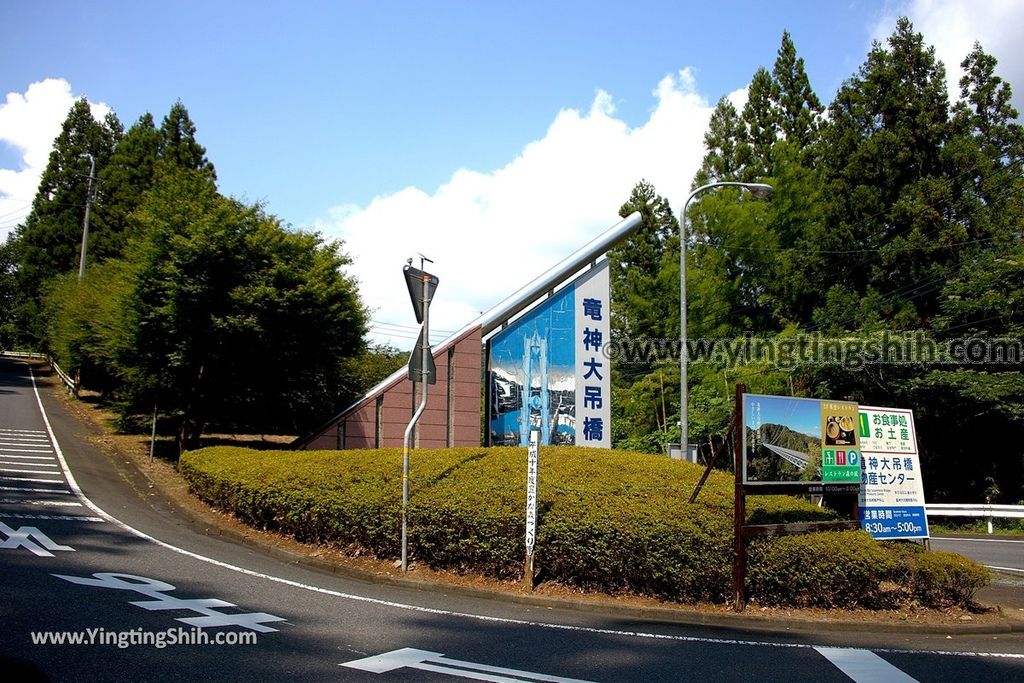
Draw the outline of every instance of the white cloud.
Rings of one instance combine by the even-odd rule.
[[[542,139],[528,143],[517,158],[492,173],[461,169],[433,194],[414,187],[376,198],[366,207],[342,206],[315,224],[325,235],[344,239],[365,304],[375,310],[373,319],[408,325],[415,324],[401,270],[406,258],[421,252],[436,261],[430,270],[441,278],[431,317],[433,329],[456,330],[620,220],[617,213],[638,180],[646,179],[678,209],[703,156],[703,136],[713,107],[697,92],[693,71],[686,69],[664,78],[652,92],[656,102],[647,121],[634,129],[615,116],[612,95],[598,90],[588,112],[569,109],[559,111]],[[412,346],[409,340],[390,338],[397,346]]]
[[[9,232],[27,216],[31,202],[38,189],[41,176],[45,169],[54,140],[60,132],[61,126],[76,99],[67,80],[50,78],[30,84],[24,94],[15,92],[7,93],[5,101],[0,107],[0,141],[12,147],[20,157],[19,169],[0,168],[0,241],[5,240]],[[92,104],[92,115],[99,120],[111,110],[105,104]]]
[[[963,74],[960,64],[973,48],[975,41],[980,42],[984,50],[998,59],[996,74],[1014,86],[1014,104],[1020,110],[1024,104],[1024,43],[1020,39],[1020,27],[1024,25],[1024,4],[1018,0],[905,0],[895,5],[891,14],[883,17],[873,30],[873,37],[884,43],[894,30],[898,16],[910,17],[916,31],[922,33],[926,43],[935,47],[937,57],[945,63],[951,99],[958,99],[960,91],[959,81]]]

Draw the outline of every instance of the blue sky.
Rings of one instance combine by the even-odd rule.
[[[863,61],[873,38],[891,34],[897,15],[908,14],[947,64],[956,65],[977,38],[1000,59],[1001,72],[1024,93],[1024,64],[1015,34],[1024,19],[1024,3],[945,0],[822,2],[479,2],[435,0],[426,2],[86,2],[8,0],[0,10],[0,193],[0,238],[20,220],[32,196],[49,147],[73,98],[86,95],[99,112],[111,107],[127,126],[148,110],[159,119],[179,97],[198,126],[198,138],[217,167],[221,191],[251,201],[259,200],[289,224],[343,240],[376,321],[412,325],[400,269],[406,257],[427,251],[441,280],[433,318],[440,329],[455,329],[608,227],[636,181],[647,177],[678,209],[703,152],[701,140],[711,108],[722,95],[739,99],[757,66],[772,66],[783,29],[790,31],[817,93],[826,102]],[[494,254],[496,233],[520,235],[519,246]],[[380,326],[377,337],[409,347],[399,328]],[[496,255],[515,268],[493,268]]]

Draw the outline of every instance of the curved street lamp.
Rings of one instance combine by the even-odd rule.
[[[697,196],[707,191],[723,187],[736,187],[749,192],[759,198],[769,198],[775,189],[766,183],[752,183],[724,181],[704,185],[693,190],[684,203],[680,217],[680,282],[681,348],[680,352],[681,388],[681,398],[680,419],[681,437],[680,444],[683,458],[688,460],[688,398],[687,375],[688,354],[687,343],[687,321],[686,312],[687,308],[686,289],[686,248],[687,236],[686,225],[688,204]]]

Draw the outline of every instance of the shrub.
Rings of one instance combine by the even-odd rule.
[[[627,591],[677,601],[724,601],[731,594],[733,481],[727,473],[713,472],[696,504],[686,502],[703,469],[695,465],[653,455],[575,447],[542,448],[539,475],[538,526],[535,566],[542,580],[609,592]],[[218,446],[185,454],[179,466],[194,495],[258,528],[279,530],[304,541],[325,543],[390,559],[400,554],[401,452],[397,449],[353,451],[260,451]],[[420,450],[412,454],[408,518],[411,557],[433,568],[505,578],[521,578],[525,556],[524,531],[526,448],[503,447]],[[750,546],[749,595],[765,605],[873,606],[879,602],[879,583],[896,580],[909,596],[911,581],[921,581],[922,590],[934,580],[960,586],[961,576],[913,571],[915,555],[884,549],[863,532],[834,532],[753,541]],[[830,520],[835,514],[794,497],[748,497],[749,518],[760,523]]]
[[[893,575],[898,563],[868,533],[861,531],[827,532],[760,540],[751,543],[747,586],[751,599],[766,605],[785,605],[831,607],[873,606],[879,603],[880,584]]]
[[[923,604],[930,607],[941,608],[956,606],[963,607],[970,604],[977,590],[989,582],[989,572],[985,567],[963,556],[953,553],[941,551],[932,551],[919,554],[915,559],[912,575],[912,587],[914,595]]]

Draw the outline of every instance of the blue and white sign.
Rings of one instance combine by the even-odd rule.
[[[609,448],[611,443],[610,361],[604,355],[603,348],[610,338],[610,299],[607,261],[603,261],[555,294],[542,302],[492,338],[490,344],[488,392],[491,400],[488,419],[491,445],[528,445],[530,430],[538,430],[541,445],[578,445]]]
[[[929,537],[922,477],[912,410],[860,406],[858,427],[862,454],[862,483],[860,495],[860,515],[862,527],[877,539],[916,539]]]

